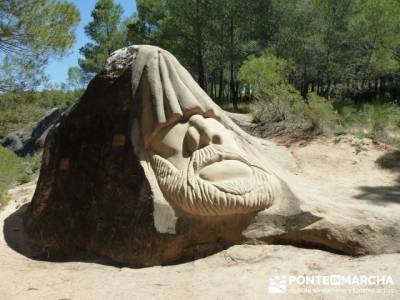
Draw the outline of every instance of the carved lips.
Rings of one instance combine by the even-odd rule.
[[[265,209],[271,206],[279,188],[279,183],[274,175],[255,165],[243,156],[222,145],[211,145],[193,152],[188,168],[180,171],[167,160],[158,155],[153,155],[153,166],[161,189],[166,199],[177,208],[194,215],[205,215],[212,216],[248,213]]]

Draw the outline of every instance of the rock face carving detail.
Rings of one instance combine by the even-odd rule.
[[[35,193],[25,215],[24,222],[28,239],[43,249],[45,257],[70,255],[82,251],[98,255],[130,266],[148,266],[193,259],[214,253],[244,240],[243,232],[257,213],[281,206],[283,182],[271,171],[259,144],[237,126],[206,94],[172,54],[155,46],[140,45],[128,47],[117,51],[110,56],[103,71],[94,78],[77,104],[70,108],[50,131],[46,139],[40,175]]]
[[[237,132],[233,131],[228,124],[224,124],[220,110],[203,90],[198,85],[190,75],[170,53],[157,47],[141,46],[137,48],[136,59],[133,65],[133,86],[137,101],[141,103],[142,111],[139,121],[133,130],[141,132],[141,137],[133,144],[142,146],[147,153],[145,160],[150,160],[150,164],[164,197],[175,209],[192,215],[215,216],[249,213],[262,210],[271,206],[279,190],[279,180],[249,152]]]
[[[317,247],[353,255],[399,252],[400,241],[398,216],[390,208],[362,210],[358,199],[357,205],[344,193],[335,194],[337,187],[319,191],[320,182],[306,181],[291,172],[285,154],[273,143],[258,140],[241,130],[206,94],[170,53],[159,48],[150,46],[132,46],[116,51],[109,59],[104,70],[93,79],[79,102],[66,112],[50,130],[46,138],[40,175],[34,196],[25,213],[24,224],[28,240],[42,249],[44,259],[70,259],[73,254],[94,254],[129,266],[151,266],[193,260],[242,243],[273,243]]]

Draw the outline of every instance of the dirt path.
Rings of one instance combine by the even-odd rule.
[[[303,141],[297,142],[288,146],[288,148],[298,164],[299,169],[307,178],[319,180],[322,179],[326,182],[349,186],[353,186],[368,185],[372,186],[377,184],[390,185],[395,185],[400,175],[400,170],[391,170],[380,166],[376,161],[387,154],[395,151],[393,147],[375,143],[368,139],[361,139],[350,136],[330,137],[323,136],[307,142]]]
[[[290,246],[261,245],[255,246],[244,245],[236,246],[212,256],[189,263],[172,266],[137,269],[121,268],[83,261],[61,262],[49,262],[32,259],[35,255],[34,249],[29,248],[25,242],[21,219],[26,203],[31,199],[36,183],[29,183],[11,190],[12,199],[9,204],[0,211],[0,224],[3,224],[3,232],[0,236],[0,299],[270,299],[313,299],[400,299],[400,254],[391,254],[354,258],[334,254],[318,250],[297,248]],[[399,170],[395,168],[381,168],[374,162],[379,158],[393,152],[394,149],[365,140],[345,136],[340,138],[323,137],[307,142],[298,142],[286,146],[287,156],[282,158],[295,174],[328,184],[344,187],[364,200],[381,204],[390,201],[392,205],[400,205]],[[287,276],[313,275],[370,275],[391,276],[395,285],[374,285],[360,294],[360,286],[346,286],[343,292],[288,293],[280,295],[269,294],[270,277],[282,275]],[[289,285],[291,291],[305,286]],[[330,286],[319,286],[326,289]]]

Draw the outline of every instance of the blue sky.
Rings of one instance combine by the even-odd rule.
[[[79,53],[79,49],[86,44],[89,40],[84,32],[84,26],[91,21],[91,13],[97,1],[95,0],[68,0],[75,4],[79,10],[81,15],[81,21],[76,31],[76,42],[73,48],[69,50],[69,54],[61,59],[52,59],[46,69],[47,73],[52,84],[64,82],[67,77],[68,67],[74,66],[78,64]],[[121,4],[124,9],[124,17],[131,16],[134,11],[136,11],[136,4],[135,0],[113,0],[117,3]]]

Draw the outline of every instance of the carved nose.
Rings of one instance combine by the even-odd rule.
[[[222,144],[223,140],[223,138],[220,132],[211,127],[212,126],[206,126],[199,128],[198,127],[200,137],[199,148],[205,147],[211,144]]]
[[[190,126],[187,132],[187,144],[190,152],[193,152],[197,150],[212,144],[223,144],[224,139],[222,130],[219,128],[215,128],[212,123],[200,116],[201,117],[192,117],[190,120]]]

